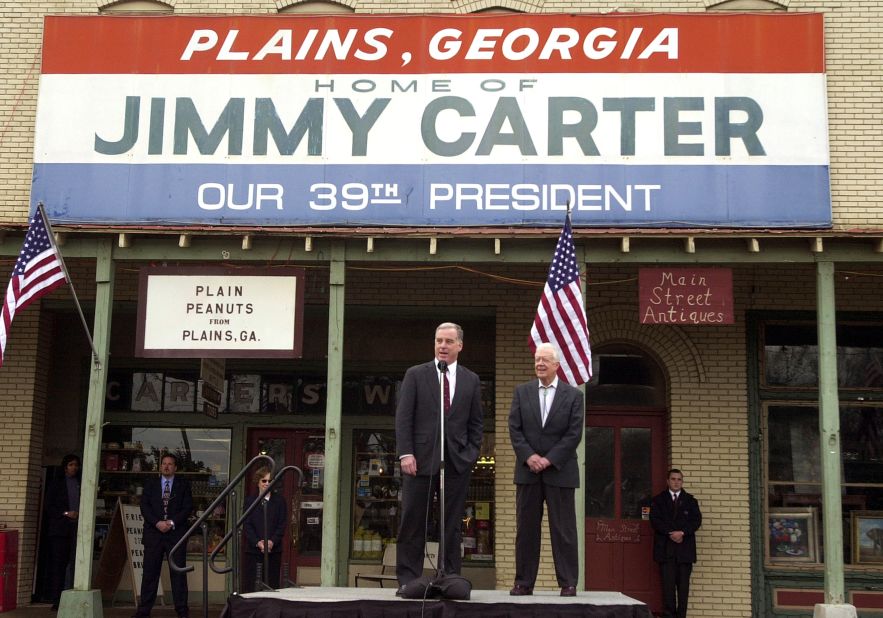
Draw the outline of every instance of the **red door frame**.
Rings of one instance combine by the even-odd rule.
[[[293,526],[299,525],[298,505],[304,501],[321,501],[323,497],[304,495],[296,473],[287,473],[283,480],[283,487],[280,489],[288,499],[287,507],[290,525],[286,528],[282,561],[283,569],[288,565],[288,579],[296,583],[298,567],[321,567],[321,552],[304,556],[293,545],[292,540]],[[286,441],[285,450],[285,465],[295,465],[308,475],[308,470],[305,459],[305,445],[309,437],[318,436],[324,437],[324,428],[297,429],[265,427],[256,427],[247,429],[247,451],[246,462],[259,454],[259,441],[267,439],[282,439]],[[255,490],[251,479],[247,479],[246,496]],[[305,477],[303,483],[309,482]]]
[[[586,546],[586,565],[585,580],[587,589],[614,589],[648,604],[652,611],[661,611],[661,587],[658,570],[652,558],[652,531],[649,520],[625,520],[621,518],[622,508],[621,491],[614,491],[614,520],[586,517],[585,524]],[[664,484],[667,468],[666,441],[666,427],[667,413],[666,409],[628,408],[587,409],[586,427],[611,427],[614,431],[613,487],[622,488],[622,459],[620,435],[620,429],[646,427],[651,429],[651,496]],[[601,520],[619,535],[624,532],[628,542],[614,543],[596,543],[596,534]],[[592,581],[600,573],[608,574],[608,579],[597,582]],[[630,585],[623,580],[630,575],[632,581],[641,581],[640,585]],[[619,522],[637,523],[637,531],[633,530],[634,526],[621,527]]]

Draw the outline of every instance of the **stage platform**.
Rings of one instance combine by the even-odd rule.
[[[652,614],[645,604],[617,592],[579,592],[576,597],[560,597],[557,591],[535,591],[533,596],[514,597],[501,590],[473,590],[470,601],[431,600],[407,600],[396,597],[394,588],[303,587],[230,596],[223,613],[222,618],[420,618],[507,618],[512,617],[557,618],[572,617],[607,618],[651,618]]]

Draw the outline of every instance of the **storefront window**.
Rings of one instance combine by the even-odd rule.
[[[586,505],[586,517],[595,518],[613,518],[615,514],[615,498],[613,488],[613,483],[609,480],[614,478],[614,429],[610,427],[587,427],[585,434],[585,452],[594,454],[586,459],[586,489],[585,493]]]
[[[665,407],[665,377],[656,364],[642,349],[626,344],[613,344],[604,347],[603,351],[592,356],[593,374],[587,387],[591,393],[589,404],[594,407],[615,406],[644,406]]]
[[[351,557],[355,559],[380,560],[387,544],[395,541],[398,533],[399,515],[401,504],[401,472],[396,456],[394,431],[356,430],[353,437],[354,452],[353,456],[355,485],[353,499],[353,523]]]
[[[96,509],[96,521],[99,533],[105,529],[114,513],[117,503],[136,505],[140,503],[144,481],[152,475],[158,474],[158,464],[163,454],[168,452],[177,456],[179,464],[176,474],[187,477],[191,484],[194,506],[193,518],[200,516],[229,482],[231,429],[138,427],[132,426],[109,426],[104,428]],[[210,551],[226,532],[226,508],[222,505],[217,508],[208,521]],[[202,535],[193,535],[188,542],[188,552],[202,552]]]
[[[765,447],[766,493],[765,562],[776,567],[824,563],[825,550],[821,533],[823,513],[818,397],[818,356],[816,324],[808,322],[768,323],[763,324],[762,386]],[[837,368],[840,393],[841,494],[844,558],[846,564],[883,567],[883,553],[875,536],[883,536],[883,421],[883,408],[873,402],[875,392],[883,388],[883,327],[865,322],[848,322],[837,325]]]
[[[393,430],[355,430],[353,436],[353,463],[354,467],[353,518],[351,559],[379,561],[387,544],[395,542],[398,534],[401,503],[401,471],[396,457],[395,434]],[[474,468],[463,517],[463,563],[492,564],[494,559],[494,488],[495,469],[493,433],[484,436],[480,457]],[[430,511],[430,531],[437,528],[437,507]],[[436,540],[431,531],[428,540]]]
[[[622,483],[621,494],[623,519],[642,519],[643,515],[642,508],[648,506],[653,496],[652,486],[651,439],[651,430],[647,428],[631,428],[625,427],[621,429],[622,468],[621,473]]]
[[[784,517],[797,527],[802,516],[808,525],[800,534],[812,534],[814,538],[774,543],[767,557],[771,563],[797,563],[802,551],[812,552],[816,562],[823,562],[822,532],[822,501],[818,408],[812,405],[771,405],[767,406],[767,457],[768,511],[771,522],[770,534],[777,532],[774,523]],[[869,527],[874,520],[871,512],[883,510],[883,425],[883,408],[872,405],[847,405],[840,409],[842,484],[841,499],[843,515],[844,560],[846,564],[873,563],[872,556],[860,557],[862,545],[874,542],[871,527],[862,533],[861,526]],[[883,567],[883,555],[876,562]],[[883,527],[883,516],[876,519]]]
[[[816,388],[818,383],[818,356],[816,324],[798,323],[779,324],[771,323],[764,326],[764,385],[773,388]],[[840,388],[876,390],[883,388],[883,331],[879,324],[843,324],[836,327],[838,384]]]

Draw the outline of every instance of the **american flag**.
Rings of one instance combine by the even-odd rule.
[[[577,258],[573,242],[570,217],[568,213],[554,253],[547,279],[530,334],[530,347],[535,351],[538,344],[545,342],[551,343],[559,350],[560,364],[558,371],[559,378],[572,385],[583,384],[591,378],[591,355],[586,317],[583,303]]]
[[[12,321],[17,311],[23,309],[32,301],[48,293],[66,282],[63,265],[54,245],[50,240],[48,230],[42,214],[42,210],[38,209],[31,221],[28,231],[8,285],[0,325],[0,366],[5,358],[5,349]]]

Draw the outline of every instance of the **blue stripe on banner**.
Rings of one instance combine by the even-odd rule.
[[[828,166],[546,165],[380,165],[70,164],[35,164],[32,203],[43,202],[52,221],[131,224],[318,225],[396,225],[423,226],[560,225],[562,208],[570,201],[574,226],[636,227],[830,227],[832,222]]]

